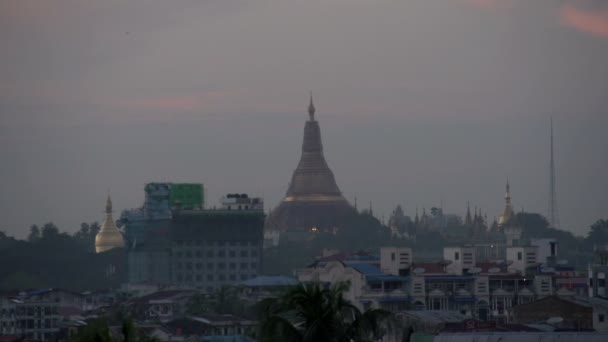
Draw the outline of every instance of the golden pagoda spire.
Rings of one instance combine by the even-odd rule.
[[[508,179],[507,180],[506,184],[505,203],[505,208],[503,212],[503,214],[499,219],[498,225],[503,225],[509,222],[514,216],[514,212],[512,207],[510,189],[510,185]]]
[[[105,211],[106,217],[104,222],[96,236],[95,241],[95,245],[96,253],[104,252],[111,249],[120,247],[124,247],[125,244],[124,239],[121,233],[118,229],[113,219],[112,212],[112,202],[109,194],[106,201]]]
[[[310,121],[314,121],[314,115],[316,110],[314,106],[312,94],[312,90],[310,93],[310,101],[308,109],[308,112],[310,117]]]

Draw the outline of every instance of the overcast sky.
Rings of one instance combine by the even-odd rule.
[[[468,200],[491,218],[502,212],[505,180],[510,178],[514,207],[546,214],[548,199],[549,117],[555,122],[558,203],[562,228],[584,235],[593,221],[608,217],[608,138],[608,1],[602,0],[227,0],[47,1],[3,0],[0,9],[0,229],[23,238],[31,225],[52,221],[66,231],[75,231],[81,222],[102,221],[106,193],[110,188],[116,211],[143,203],[143,185],[148,181],[204,182],[212,205],[226,192],[247,192],[265,197],[267,207],[279,203],[299,158],[309,90],[313,90],[327,159],[345,196],[367,207],[371,201],[378,216],[388,217],[393,206],[400,202],[408,213],[442,204],[446,212],[463,214]]]

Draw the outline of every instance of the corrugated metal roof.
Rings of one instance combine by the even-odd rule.
[[[369,264],[350,264],[348,266],[353,268],[359,272],[366,276],[378,276],[387,275],[381,271],[377,266]]]

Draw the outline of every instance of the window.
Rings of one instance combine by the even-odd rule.
[[[240,268],[243,269],[248,269],[248,263],[243,262],[243,263],[240,264]]]
[[[207,278],[207,281],[213,281],[213,276],[212,274],[208,274],[206,278]]]
[[[460,257],[459,252],[455,252],[454,254],[454,258],[455,260],[459,260],[459,255]]]
[[[522,260],[522,252],[518,252],[517,254],[517,258],[518,260]]]
[[[221,257],[225,257],[225,252],[224,250],[220,250],[218,253],[218,256]]]
[[[233,258],[236,257],[236,252],[234,251],[230,251],[229,253],[229,257]]]
[[[391,253],[391,261],[395,261],[395,253]]]
[[[210,258],[213,257],[213,251],[207,251],[206,254],[206,256]]]
[[[248,256],[248,252],[244,250],[240,252],[240,256],[242,257],[246,257]]]
[[[198,270],[202,269],[202,263],[196,263],[195,268],[196,266],[197,271]]]
[[[257,257],[258,254],[256,250],[252,250],[254,251],[251,251],[251,257]]]
[[[207,269],[209,270],[213,270],[214,268],[214,264],[212,263],[207,263]]]
[[[603,322],[605,321],[605,315],[603,314],[598,314],[598,321],[602,323]]]
[[[225,263],[218,263],[218,269],[222,270],[225,269]]]
[[[236,263],[230,263],[229,265],[229,269],[233,270],[236,269]]]
[[[257,263],[251,263],[251,267],[252,269],[256,269],[257,267]]]
[[[232,274],[229,276],[229,278],[231,281],[235,281],[236,279],[236,275]]]

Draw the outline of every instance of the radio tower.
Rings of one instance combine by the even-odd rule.
[[[549,210],[549,220],[552,227],[557,228],[559,227],[559,220],[557,204],[556,197],[556,183],[555,172],[554,155],[553,126],[552,119],[551,117],[550,126],[550,177]]]

